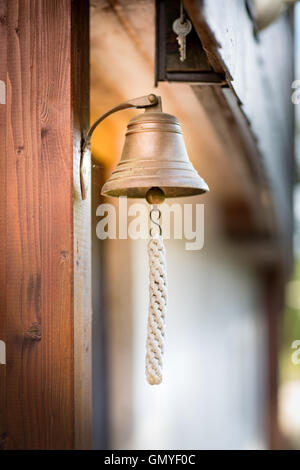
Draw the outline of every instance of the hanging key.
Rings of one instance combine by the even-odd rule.
[[[186,58],[186,36],[191,32],[192,26],[191,22],[186,17],[183,21],[182,18],[177,18],[173,23],[173,30],[176,35],[177,35],[177,39],[179,46],[180,62],[184,62]]]

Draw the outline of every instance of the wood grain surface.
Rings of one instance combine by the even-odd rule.
[[[92,441],[92,352],[91,327],[92,323],[91,254],[91,166],[90,151],[85,152],[84,165],[87,184],[86,199],[82,200],[80,191],[79,170],[80,160],[81,138],[87,131],[89,127],[89,2],[82,0],[73,3],[72,10],[72,57],[73,137],[74,172],[74,268],[74,368],[75,414],[75,449],[90,449]]]
[[[0,105],[1,203],[0,247],[2,256],[0,269],[1,299],[0,340],[4,335],[7,346],[7,366],[1,366],[0,405],[0,432],[8,449],[73,449],[75,440],[74,355],[74,282],[73,179],[73,94],[75,90],[72,85],[72,36],[71,32],[72,10],[79,2],[68,0],[0,0],[0,79],[4,77],[7,90],[7,105]],[[3,55],[7,40],[7,60]],[[2,133],[6,126],[5,146]]]
[[[6,285],[6,258],[5,254],[6,248],[6,224],[4,215],[6,211],[6,165],[5,152],[6,114],[6,106],[2,97],[0,108],[0,255],[1,259],[0,270],[0,329],[0,340],[6,342],[6,317],[5,313],[6,297],[6,291],[4,286]],[[7,15],[6,0],[0,0],[0,80],[6,85],[6,66],[7,44],[7,30],[6,19]],[[6,365],[0,364],[0,450],[6,449],[7,443],[6,400]]]

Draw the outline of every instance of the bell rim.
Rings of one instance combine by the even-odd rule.
[[[176,198],[200,195],[210,191],[207,184],[199,175],[192,177],[181,178],[181,181],[178,181],[178,177],[172,177],[167,181],[163,178],[158,178],[152,175],[144,176],[143,180],[143,184],[135,177],[127,177],[123,185],[120,185],[120,181],[116,180],[108,181],[102,186],[101,195],[115,197],[124,197],[140,199],[145,198],[147,191],[153,187],[158,187],[164,191],[166,198]]]

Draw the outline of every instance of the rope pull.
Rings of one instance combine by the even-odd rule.
[[[149,271],[149,307],[146,350],[146,377],[149,384],[153,385],[162,383],[162,368],[163,364],[162,360],[164,351],[165,341],[165,325],[167,301],[167,286],[166,263],[166,254],[162,236],[162,230],[159,221],[161,217],[161,212],[155,204],[150,211],[150,218],[151,222],[158,226],[160,232],[153,234],[153,228],[150,229],[150,239],[148,243]],[[153,218],[153,214],[158,211],[158,217],[156,222]]]

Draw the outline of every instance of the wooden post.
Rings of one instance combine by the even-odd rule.
[[[4,286],[6,285],[6,223],[3,216],[6,211],[6,169],[5,146],[6,112],[6,68],[7,46],[7,30],[5,22],[7,15],[6,1],[0,0],[0,86],[1,84],[0,95],[0,192],[0,255],[1,259],[0,268],[0,283],[1,287],[0,308],[0,339],[6,343],[6,317],[5,313],[6,295],[6,290]],[[6,449],[7,445],[6,399],[6,365],[0,364],[0,450]]]
[[[88,3],[83,0],[0,0],[0,79],[6,84],[6,103],[0,105],[1,197],[0,239],[1,253],[0,275],[1,287],[0,338],[6,341],[7,365],[1,365],[0,408],[2,446],[11,449],[58,449],[89,448],[91,439],[90,334],[91,300],[90,283],[90,195],[86,201],[81,201],[78,177],[80,137],[88,122]],[[80,30],[81,42],[76,38]]]

